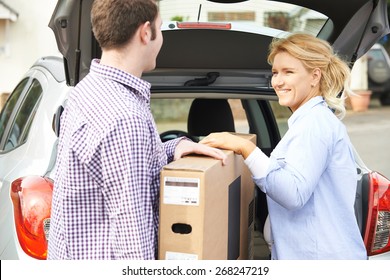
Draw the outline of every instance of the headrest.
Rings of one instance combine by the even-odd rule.
[[[197,136],[206,136],[213,132],[221,132],[225,131],[230,132],[235,132],[234,120],[232,112],[229,104],[226,99],[194,99],[191,106],[189,113],[187,126],[189,134]]]

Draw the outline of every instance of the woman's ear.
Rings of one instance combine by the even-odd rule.
[[[316,85],[318,85],[321,79],[322,73],[320,69],[319,68],[315,68],[312,73],[313,80],[313,84]]]

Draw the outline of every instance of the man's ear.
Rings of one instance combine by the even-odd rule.
[[[140,26],[140,38],[142,43],[147,44],[151,39],[152,32],[151,31],[151,23],[148,21],[146,22]]]

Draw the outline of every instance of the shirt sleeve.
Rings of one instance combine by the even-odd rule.
[[[266,176],[269,168],[270,160],[257,146],[253,152],[245,159],[245,162],[252,174],[254,178],[262,178]]]
[[[181,140],[185,139],[189,140],[188,139],[184,137],[180,137],[180,138],[173,139],[163,143],[163,145],[165,152],[167,156],[167,159],[168,163],[173,161],[174,157],[174,155],[176,147]]]
[[[271,156],[266,177],[254,177],[255,182],[260,188],[264,192],[272,199],[284,208],[292,210],[302,208],[310,198],[320,179],[326,167],[328,159],[328,143],[325,137],[318,136],[318,132],[327,135],[325,131],[320,131],[315,127],[306,127],[306,130],[298,133],[289,139],[285,139]]]

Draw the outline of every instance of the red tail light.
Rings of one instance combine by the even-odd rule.
[[[368,206],[367,224],[364,239],[365,244],[369,255],[374,255],[390,251],[390,181],[379,173],[373,172],[370,175],[370,182]]]
[[[17,234],[19,242],[22,248],[28,255],[38,259],[47,259],[47,250],[50,221],[51,207],[53,184],[52,179],[36,176],[29,176],[27,177],[19,178],[12,183],[10,192],[14,210],[14,216]]]

